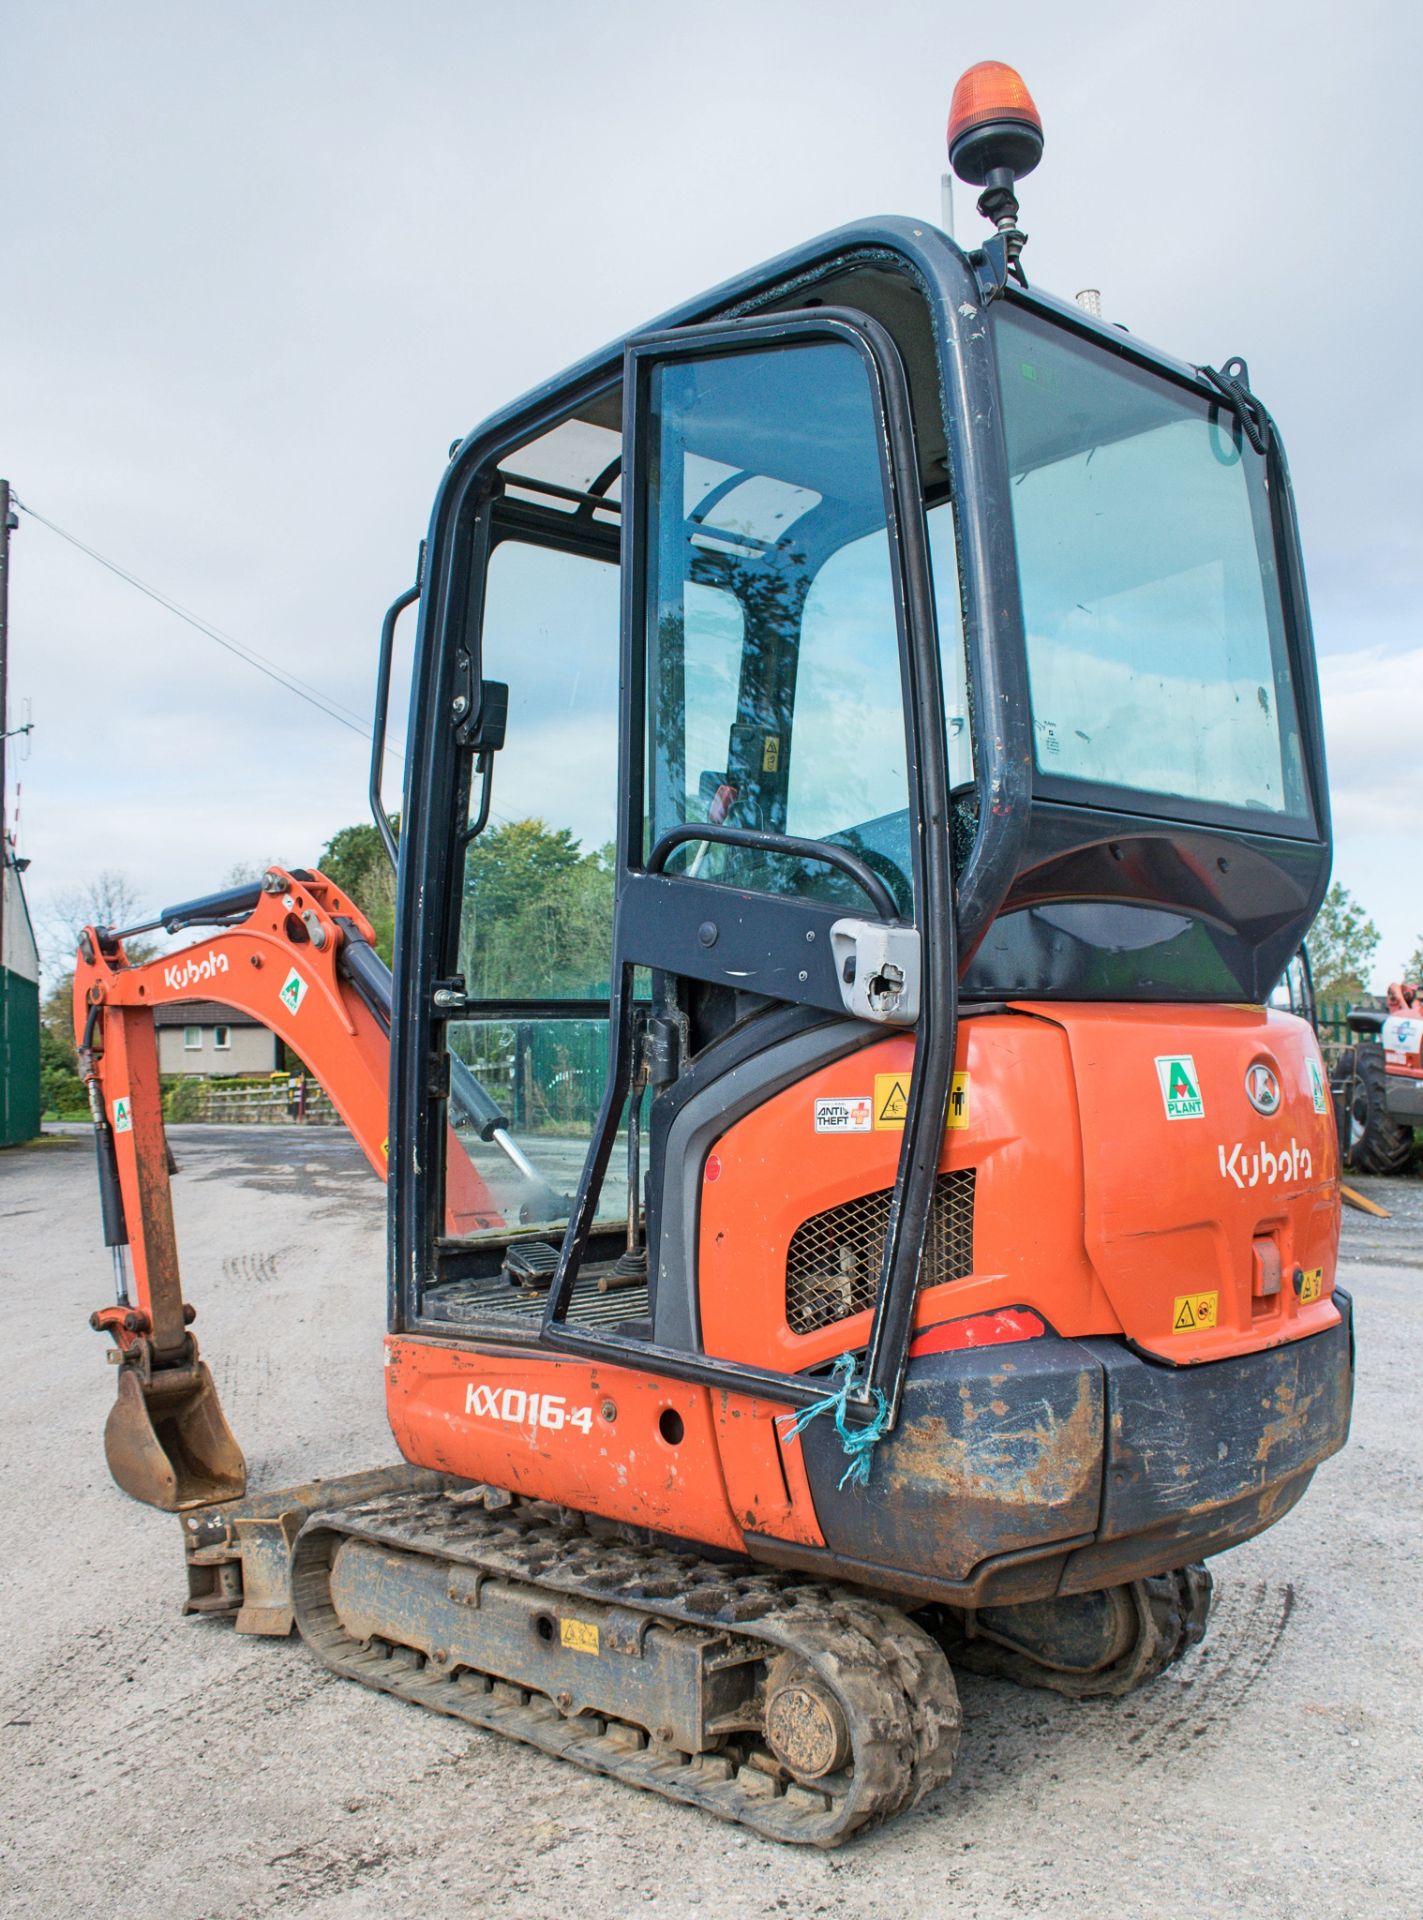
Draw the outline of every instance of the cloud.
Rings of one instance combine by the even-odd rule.
[[[1375,645],[1347,655],[1328,655],[1320,661],[1321,688],[1335,830],[1349,836],[1414,834],[1423,803],[1423,735],[1411,690],[1423,684],[1423,646],[1399,653]],[[1419,878],[1420,916],[1423,912],[1423,877]]]
[[[1422,756],[1416,703],[1408,696],[1423,674],[1423,646],[1400,651],[1372,645],[1349,654],[1325,655],[1319,665],[1335,836],[1334,877],[1357,897],[1382,934],[1372,984],[1376,991],[1399,974],[1423,936],[1423,884],[1417,854],[1417,824],[1423,800]]]

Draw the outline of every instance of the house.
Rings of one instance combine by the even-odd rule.
[[[209,1076],[260,1075],[285,1070],[284,1048],[278,1037],[251,1015],[216,1001],[201,1001],[154,1008],[160,1073]]]
[[[0,833],[0,1146],[17,1144],[39,1135],[41,1118],[40,1089],[39,965],[37,947],[19,875],[28,862],[19,860]]]

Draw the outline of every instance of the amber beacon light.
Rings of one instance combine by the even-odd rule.
[[[1042,122],[1030,93],[1016,70],[1000,62],[982,62],[968,69],[958,80],[952,97],[947,132],[950,165],[961,180],[983,188],[977,210],[994,223],[1003,239],[1007,261],[1014,272],[1026,237],[1017,229],[1018,203],[1014,189],[1017,180],[1037,166],[1043,150]]]
[[[1041,118],[1025,83],[1014,69],[1000,62],[982,62],[968,69],[957,81],[952,98],[947,132],[950,163],[960,178],[971,185],[990,185],[989,175],[1002,170],[1018,178],[1035,168],[1044,149]]]

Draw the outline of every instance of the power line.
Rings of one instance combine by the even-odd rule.
[[[12,492],[13,504],[108,571],[241,660],[364,739],[372,739],[371,729],[360,718],[318,689],[288,673],[251,648],[233,638],[103,554],[29,505]],[[393,746],[385,750],[398,760],[401,756]]]

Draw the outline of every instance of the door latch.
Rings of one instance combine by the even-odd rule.
[[[832,924],[830,935],[833,959],[844,1006],[856,1018],[888,1025],[907,1026],[917,1021],[921,994],[921,953],[919,931],[912,927],[893,927],[867,920],[843,919]]]

